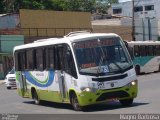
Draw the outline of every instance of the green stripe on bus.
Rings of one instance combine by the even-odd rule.
[[[145,57],[142,56],[140,57],[135,57],[133,61],[133,62],[136,66],[137,64],[141,66],[143,66],[149,62],[150,60],[154,58],[154,56],[143,56]]]

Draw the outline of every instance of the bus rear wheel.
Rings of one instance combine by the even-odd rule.
[[[131,106],[133,103],[133,98],[131,98],[132,99],[119,100],[122,105],[125,106]]]
[[[40,104],[40,100],[39,100],[37,92],[34,90],[32,94],[33,94],[33,99],[36,105],[39,105]]]
[[[73,92],[71,96],[71,103],[74,109],[74,110],[79,111],[83,110],[82,109],[82,108],[79,104],[78,99],[75,93]]]

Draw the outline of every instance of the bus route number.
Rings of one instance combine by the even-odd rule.
[[[98,82],[97,85],[98,85],[98,89],[101,89],[105,87],[104,84],[104,82]]]

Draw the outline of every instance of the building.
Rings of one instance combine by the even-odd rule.
[[[160,40],[160,14],[159,10],[160,10],[159,6],[160,4],[160,0],[135,0],[134,3],[134,12],[135,30],[135,34],[136,40],[140,41],[151,40]],[[129,2],[124,2],[112,5],[112,11],[111,11],[113,15],[117,16],[126,17],[121,20],[122,25],[132,26],[132,10],[133,6],[132,1],[127,1]]]
[[[134,10],[135,18],[153,18],[160,19],[160,14],[159,10],[160,10],[159,6],[160,4],[160,0],[135,0],[134,3]],[[129,2],[122,2],[117,4],[113,4],[112,7],[112,14],[115,15],[123,16],[132,17],[132,1],[127,1]]]
[[[25,36],[21,35],[21,31],[19,25],[20,21],[19,23],[19,15],[17,14],[4,14],[0,15],[0,80],[4,78],[8,71],[12,69],[13,65],[13,56],[12,58],[13,52],[13,48],[14,46],[24,44],[24,37]]]

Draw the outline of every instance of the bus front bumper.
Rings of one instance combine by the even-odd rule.
[[[80,106],[84,106],[98,103],[105,102],[113,100],[121,100],[125,99],[134,98],[137,96],[138,88],[137,82],[136,80],[136,84],[132,85],[127,85],[123,87],[119,88],[117,88],[106,90],[101,90],[99,89],[96,91],[95,92],[87,90],[85,91],[80,92],[82,93],[77,93],[78,99]]]

